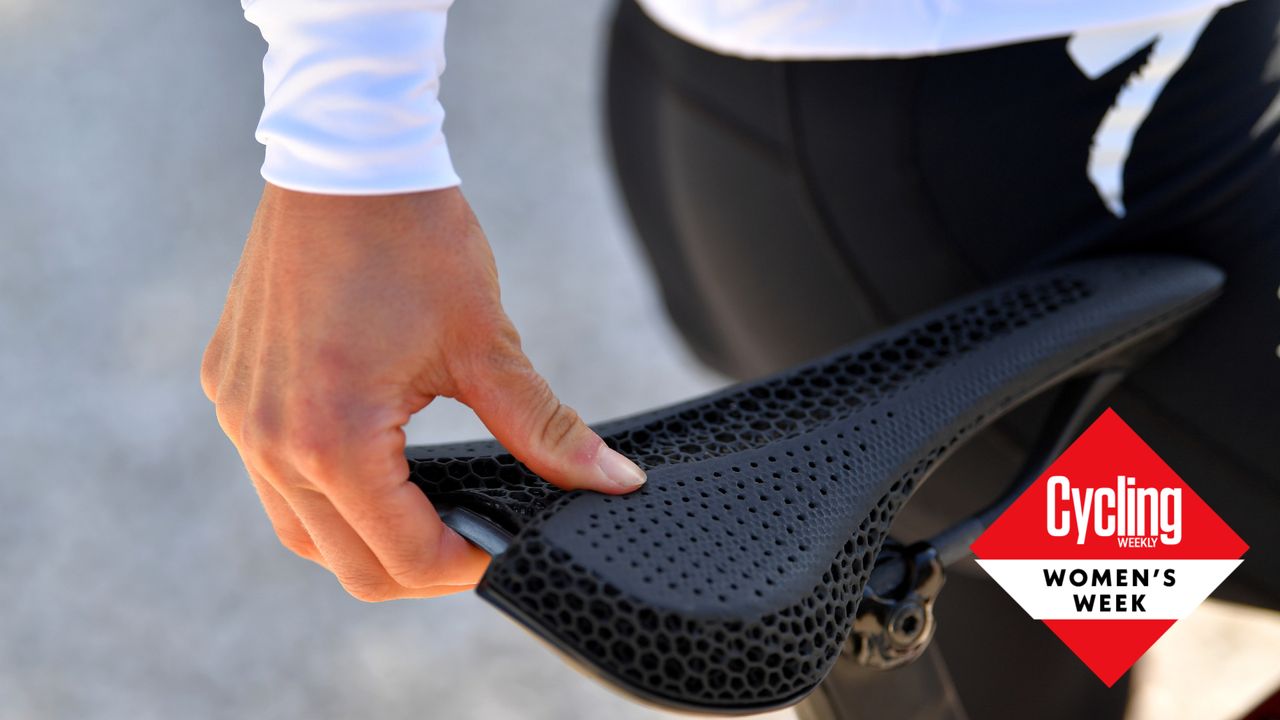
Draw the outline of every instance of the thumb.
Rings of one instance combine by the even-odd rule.
[[[465,379],[458,379],[458,400],[469,406],[500,443],[539,476],[564,489],[588,489],[611,494],[630,492],[645,483],[645,473],[633,462],[607,446],[599,436],[585,424],[573,409],[561,403],[518,346],[514,345],[498,351],[471,367]]]

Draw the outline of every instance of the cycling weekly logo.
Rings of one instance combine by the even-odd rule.
[[[1190,614],[1239,564],[1247,546],[1114,411],[1107,409],[972,546],[980,564],[1033,618],[1041,620],[1108,686],[1113,685],[1176,621]]]

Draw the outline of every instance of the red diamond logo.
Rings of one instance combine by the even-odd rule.
[[[1191,613],[1239,564],[1247,546],[1115,412],[1108,409],[971,545],[980,565],[1034,618],[1042,621],[1108,686],[1112,685],[1178,620]]]

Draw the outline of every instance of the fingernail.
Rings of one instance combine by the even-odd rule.
[[[597,455],[597,465],[606,478],[615,485],[624,489],[635,489],[646,482],[646,474],[633,462],[621,454],[603,445]]]

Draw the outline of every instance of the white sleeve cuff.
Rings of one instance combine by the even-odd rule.
[[[263,62],[265,104],[255,137],[267,147],[261,175],[273,184],[299,191],[347,195],[387,194],[437,189],[458,185],[443,133],[444,111],[438,100],[439,79],[445,67],[444,42],[447,10],[452,0],[246,0],[245,17],[259,27],[269,47]]]

